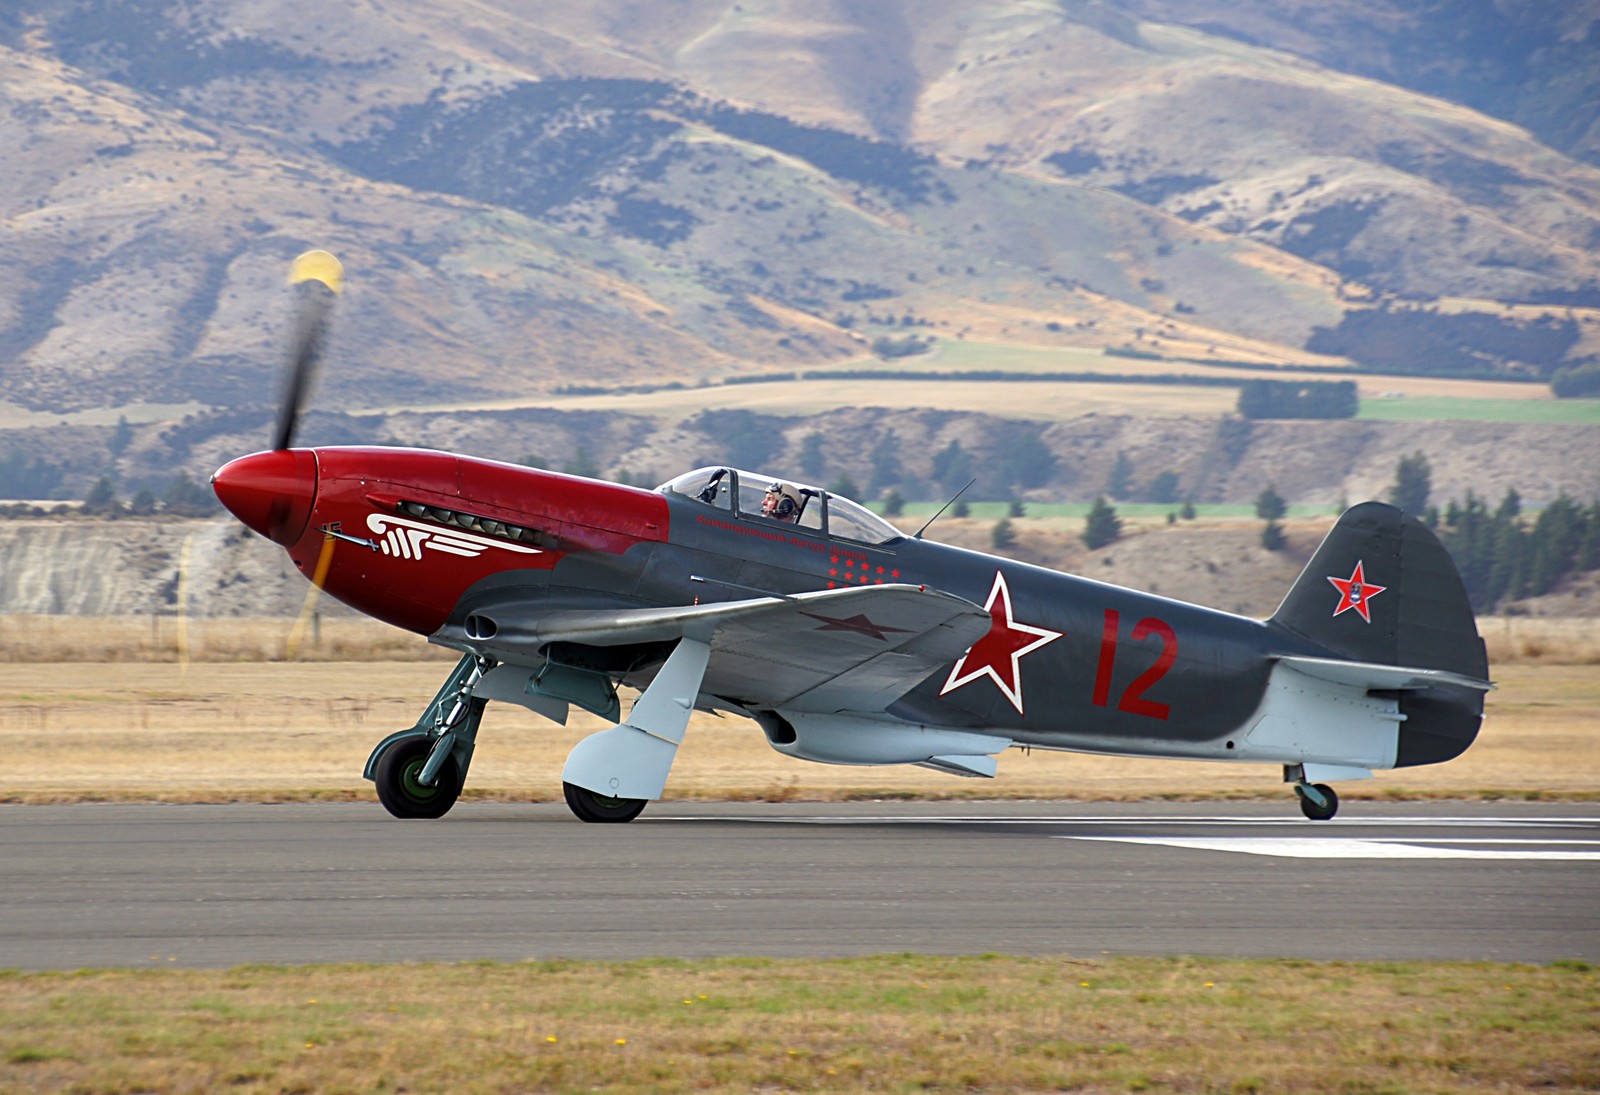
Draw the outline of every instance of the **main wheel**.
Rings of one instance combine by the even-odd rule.
[[[564,794],[570,809],[580,820],[590,823],[623,823],[631,821],[639,815],[649,802],[643,799],[608,797],[570,783],[564,783]]]
[[[1338,796],[1332,788],[1325,784],[1314,784],[1312,788],[1326,799],[1325,805],[1318,805],[1309,797],[1303,793],[1299,795],[1302,812],[1309,819],[1315,821],[1326,821],[1334,817],[1339,806]]]
[[[375,772],[375,785],[380,803],[395,817],[409,819],[437,819],[449,811],[458,798],[461,788],[459,770],[453,757],[446,758],[432,787],[419,783],[418,778],[432,750],[434,739],[420,735],[401,739],[392,744],[380,755]]]

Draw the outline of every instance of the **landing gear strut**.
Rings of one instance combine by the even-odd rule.
[[[436,819],[444,815],[455,803],[461,789],[461,776],[453,757],[445,756],[431,785],[423,783],[420,778],[435,745],[432,739],[419,735],[403,738],[392,743],[380,754],[374,777],[377,795],[381,804],[395,817],[411,819]]]
[[[1299,799],[1302,812],[1309,819],[1315,821],[1324,821],[1332,819],[1338,810],[1339,801],[1336,792],[1326,784],[1308,784],[1303,779],[1295,783],[1294,789]]]
[[[563,769],[564,794],[570,809],[581,821],[593,823],[621,823],[633,820],[651,799],[660,799],[676,752],[683,739],[711,653],[709,642],[685,636],[677,644],[632,708],[627,721],[584,738],[573,748]]]
[[[371,753],[363,775],[374,782],[380,803],[395,817],[409,819],[437,819],[449,811],[460,795],[475,745],[476,733],[487,701],[473,697],[472,688],[494,664],[492,659],[465,654],[414,726],[386,737]]]

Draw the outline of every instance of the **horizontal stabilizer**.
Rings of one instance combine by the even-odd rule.
[[[1490,691],[1496,686],[1490,681],[1449,671],[1302,656],[1279,655],[1275,660],[1309,676],[1332,683],[1370,689],[1402,691],[1424,689],[1441,685],[1452,685],[1482,692]]]

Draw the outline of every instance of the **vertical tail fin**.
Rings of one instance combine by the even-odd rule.
[[[1386,504],[1371,502],[1357,505],[1341,516],[1268,623],[1284,638],[1285,654],[1308,643],[1326,657],[1378,665],[1440,670],[1482,681],[1488,677],[1487,657],[1468,598],[1453,561],[1435,535],[1419,521]],[[1482,691],[1441,685],[1402,693],[1399,704],[1404,715],[1397,766],[1437,762],[1459,755],[1475,738],[1482,715]]]

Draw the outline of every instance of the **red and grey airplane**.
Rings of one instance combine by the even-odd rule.
[[[906,535],[856,502],[783,476],[722,466],[693,469],[652,491],[438,451],[371,447],[291,447],[327,307],[341,275],[331,256],[315,252],[295,265],[305,310],[273,449],[230,461],[212,477],[216,496],[246,525],[284,547],[302,573],[347,605],[463,654],[416,724],[379,741],[364,769],[383,805],[398,818],[439,818],[454,804],[464,784],[487,702],[515,703],[561,723],[574,704],[614,723],[575,746],[562,771],[568,805],[585,822],[627,822],[661,794],[694,710],[748,716],[781,754],[846,765],[914,764],[961,776],[993,777],[1007,747],[1280,765],[1309,819],[1333,818],[1339,799],[1327,783],[1456,758],[1476,739],[1489,680],[1485,648],[1454,563],[1426,525],[1381,502],[1361,503],[1342,515],[1270,619],[1257,620]],[[619,689],[640,690],[624,721]]]

